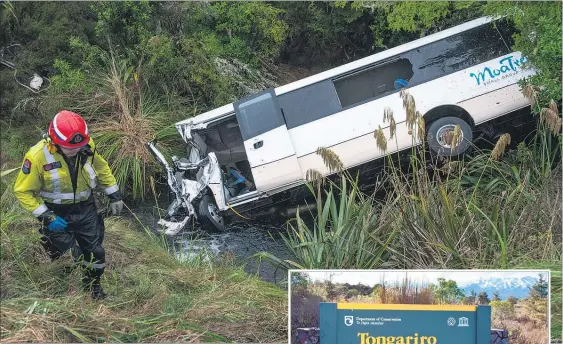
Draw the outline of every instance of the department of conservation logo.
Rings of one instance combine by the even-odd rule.
[[[352,326],[353,324],[353,316],[344,316],[344,322],[346,326]]]

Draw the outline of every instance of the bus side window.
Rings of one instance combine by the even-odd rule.
[[[397,60],[356,73],[334,81],[334,85],[342,106],[347,107],[361,102],[388,95],[400,89],[396,87],[398,79],[407,84],[414,74],[412,62],[405,58],[399,58]]]
[[[320,119],[335,113],[341,110],[341,106],[331,80],[328,79],[282,95],[278,97],[280,105],[283,109],[283,116],[288,129],[291,129]]]

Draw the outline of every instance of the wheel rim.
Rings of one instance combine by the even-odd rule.
[[[217,207],[214,203],[209,202],[208,205],[208,211],[213,220],[218,223],[222,224],[222,218],[219,213],[219,211]]]
[[[455,125],[451,124],[448,124],[441,127],[437,130],[436,139],[440,146],[444,148],[451,149],[452,145],[453,136],[455,128]],[[460,130],[460,133],[458,138],[458,142],[456,146],[457,148],[463,139],[463,131]]]

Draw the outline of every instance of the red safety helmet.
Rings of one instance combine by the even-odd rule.
[[[79,115],[70,111],[64,110],[58,113],[50,123],[48,133],[53,143],[62,147],[72,149],[81,147],[89,143],[90,137],[86,123],[83,118]]]

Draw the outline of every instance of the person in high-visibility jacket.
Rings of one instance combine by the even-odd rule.
[[[107,296],[99,282],[105,268],[105,252],[102,246],[104,235],[104,227],[103,218],[98,213],[92,191],[99,184],[109,198],[113,215],[119,215],[123,208],[123,201],[115,178],[107,162],[96,150],[95,143],[90,137],[86,123],[80,115],[64,110],[58,113],[51,122],[46,137],[27,151],[21,169],[15,183],[14,190],[16,196],[25,209],[31,212],[41,223],[40,233],[44,236],[40,240],[52,260],[57,259],[70,249],[76,263],[81,263],[84,269],[84,290],[91,292],[92,299],[100,299]]]

